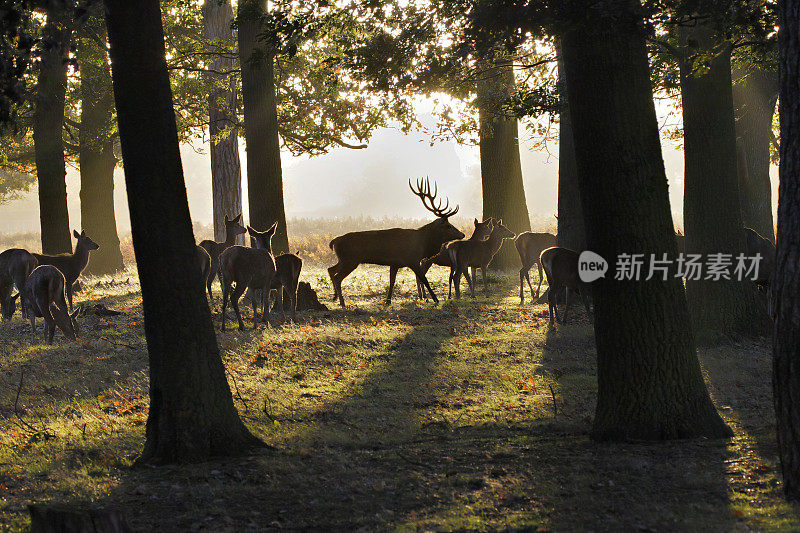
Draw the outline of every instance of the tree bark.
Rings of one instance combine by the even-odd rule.
[[[614,280],[613,270],[619,253],[676,254],[677,250],[651,87],[649,66],[638,2],[628,0],[602,1],[603,11],[586,8],[586,13],[563,34],[562,46],[588,247],[610,261],[612,273],[593,283],[595,332],[598,362],[598,400],[592,436],[599,440],[643,439],[650,440],[697,437],[728,437],[732,434],[716,411],[710,399],[699,366],[681,281],[673,276],[664,281],[657,277],[649,281]]]
[[[234,70],[238,64],[232,57],[217,54],[210,63],[209,83],[213,88],[208,98],[213,207],[214,241],[221,242],[226,240],[225,219],[226,214],[232,219],[242,213],[241,167],[238,148],[238,130],[236,118],[236,91],[233,75],[224,73]],[[209,42],[209,51],[221,54],[231,54],[235,48],[234,34],[231,27],[233,16],[232,8],[229,0],[205,0],[203,11],[205,37]],[[237,237],[237,243],[244,244],[244,234]]]
[[[730,46],[720,46],[711,29],[701,24],[688,29],[683,29],[682,40],[697,42],[701,50],[714,56],[705,70],[695,69],[692,57],[681,58],[680,69],[683,114],[685,167],[684,220],[686,252],[700,254],[725,253],[734,256],[746,251],[738,187],[736,139],[731,82]],[[765,308],[753,283],[730,280],[686,280],[686,291],[695,331],[703,338],[734,333],[766,334],[770,327]]]
[[[777,424],[777,433],[785,493],[790,500],[800,500],[800,404],[797,400],[800,396],[800,0],[783,0],[780,5],[780,23],[779,42],[781,75],[780,80],[780,174],[777,243],[777,264],[773,284],[775,311],[773,366],[774,401]]]
[[[131,221],[134,248],[141,285],[150,370],[150,404],[144,449],[138,463],[167,463],[201,461],[211,456],[238,454],[260,443],[244,426],[233,404],[204,292],[189,212],[166,62],[160,6],[157,0],[105,0],[114,90]]]
[[[507,115],[501,108],[504,100],[514,93],[515,83],[512,63],[508,60],[500,59],[479,74],[478,93],[480,155],[483,205],[483,218],[493,217],[502,220],[507,227],[516,233],[530,230],[530,220],[525,197],[519,150],[517,117]],[[493,269],[519,268],[520,261],[512,241],[507,239],[490,264]]]
[[[84,24],[77,37],[77,54],[81,76],[81,122],[79,134],[79,159],[81,182],[80,196],[82,228],[100,247],[93,255],[86,269],[88,273],[98,275],[116,272],[124,268],[116,222],[114,199],[114,172],[117,162],[114,152],[114,100],[112,83],[105,47],[99,46],[92,37],[99,37],[104,43],[106,39],[105,25],[99,12],[90,17]]]
[[[578,251],[586,250],[586,239],[583,215],[581,204],[575,149],[564,71],[563,59],[560,50],[560,39],[556,39],[556,46],[558,61],[558,91],[560,104],[559,127],[559,147],[557,241],[558,246]]]
[[[73,252],[67,207],[66,176],[62,131],[67,80],[67,60],[72,31],[63,9],[58,6],[48,8],[42,39],[43,48],[38,75],[33,122],[33,132],[40,212],[42,252],[48,254]]]
[[[244,109],[245,136],[247,155],[247,172],[250,225],[260,231],[265,231],[277,220],[278,226],[272,241],[274,254],[288,253],[288,242],[284,204],[279,134],[278,130],[276,90],[274,68],[274,52],[271,47],[258,39],[262,29],[260,22],[261,16],[267,9],[267,0],[242,0],[239,4],[237,15],[240,62],[242,67],[242,97]]]
[[[778,92],[778,74],[776,70],[769,70],[754,66],[749,72],[734,72],[738,77],[733,86],[733,98],[736,120],[736,132],[739,150],[739,159],[742,164],[739,168],[739,193],[744,225],[753,229],[768,240],[774,242],[774,232],[772,208],[772,191],[769,173],[770,167],[770,147],[773,117],[776,105]]]

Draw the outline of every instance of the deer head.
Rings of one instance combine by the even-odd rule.
[[[242,215],[240,214],[231,220],[226,214],[225,217],[225,222],[226,236],[232,237],[237,235],[246,233],[247,231],[241,224],[241,219]]]
[[[453,208],[449,208],[449,199],[445,199],[445,204],[443,207],[441,200],[436,201],[436,197],[438,192],[438,188],[435,182],[433,192],[431,192],[431,188],[428,177],[424,181],[418,178],[416,190],[409,181],[409,186],[413,194],[420,198],[425,208],[439,218],[426,226],[430,228],[435,232],[436,236],[442,243],[451,240],[462,239],[465,235],[448,221],[449,217],[455,215],[459,209],[458,204]]]
[[[20,295],[19,293],[7,298],[0,299],[0,312],[2,316],[3,321],[10,321],[16,309],[16,302]]]
[[[517,237],[515,236],[517,235],[504,225],[502,219],[499,219],[495,224],[494,228],[492,231],[492,235],[502,239],[511,238]]]
[[[271,240],[275,233],[277,228],[277,220],[269,229],[263,232],[259,232],[250,226],[247,227],[247,231],[251,237],[251,247],[258,249],[265,249],[271,252]]]
[[[82,247],[90,251],[99,249],[99,245],[86,235],[85,229],[80,233],[77,232],[77,230],[73,230],[73,236],[77,239],[76,250],[78,247]]]
[[[483,222],[479,222],[477,218],[474,221],[474,230],[473,234],[471,238],[478,240],[484,240],[488,238],[492,232],[493,228],[494,219],[490,217],[490,218]]]

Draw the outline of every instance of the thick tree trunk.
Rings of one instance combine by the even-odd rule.
[[[774,242],[774,232],[772,208],[772,191],[769,173],[770,167],[770,147],[773,117],[777,101],[778,85],[778,73],[774,70],[755,68],[745,73],[740,73],[733,86],[733,99],[736,116],[736,132],[740,154],[739,181],[739,192],[744,226],[750,227],[769,240]]]
[[[43,32],[43,52],[40,60],[33,121],[33,132],[40,212],[42,252],[46,254],[72,252],[65,181],[66,173],[62,135],[67,78],[67,58],[71,37],[71,29],[62,9],[56,6],[47,11],[47,20]]]
[[[211,456],[240,453],[260,443],[243,425],[233,404],[204,292],[189,212],[166,62],[160,7],[157,0],[105,0],[114,89],[134,246],[141,285],[150,370],[150,406],[146,430],[146,442],[139,463],[161,463],[202,461]]]
[[[97,275],[115,272],[124,268],[117,229],[114,202],[114,172],[117,162],[114,152],[114,99],[112,83],[105,47],[99,46],[93,39],[98,36],[104,43],[106,38],[105,25],[99,11],[83,25],[77,41],[77,54],[81,75],[81,125],[79,135],[79,160],[81,180],[80,192],[82,229],[101,247],[93,253],[86,272]]]
[[[731,82],[730,48],[714,47],[715,37],[710,29],[701,25],[684,30],[683,41],[694,40],[706,51],[715,55],[705,71],[694,70],[691,58],[680,61],[684,135],[685,177],[684,210],[684,224],[687,253],[698,253],[705,257],[713,253],[731,254],[735,257],[746,250],[739,198],[735,126]],[[753,283],[730,280],[686,280],[686,291],[695,331],[702,337],[711,337],[733,333],[766,334],[770,327],[765,308]]]
[[[561,111],[559,117],[559,152],[557,242],[559,246],[578,251],[586,250],[586,239],[583,215],[581,204],[575,148],[565,80],[563,60],[561,55],[559,38],[556,42],[558,58],[558,89]]]
[[[800,500],[800,389],[800,0],[784,0],[780,4],[781,17],[779,39],[781,79],[780,84],[780,174],[777,243],[777,265],[773,285],[775,307],[773,384],[778,439],[785,493],[790,500]]]
[[[613,268],[620,253],[677,254],[657,122],[650,83],[648,57],[637,2],[620,0],[600,4],[614,13],[613,17],[591,11],[563,35],[562,46],[588,247],[610,261],[611,274],[593,283],[595,331],[598,362],[598,400],[592,436],[597,439],[664,439],[698,437],[729,437],[732,433],[717,413],[709,397],[698,363],[681,280],[670,275],[665,282],[657,277],[649,281],[615,280]]]
[[[259,41],[258,36],[261,32],[260,18],[267,8],[267,0],[242,0],[239,4],[237,15],[240,62],[242,66],[242,97],[244,109],[245,136],[247,155],[247,171],[250,224],[259,231],[264,231],[277,221],[278,227],[272,242],[274,254],[288,253],[288,244],[283,192],[280,146],[278,131],[276,90],[274,68],[274,54],[266,44]]]
[[[515,91],[515,83],[512,63],[507,60],[498,60],[484,71],[478,84],[478,93],[480,154],[483,206],[483,218],[493,217],[502,220],[507,227],[516,233],[530,230],[530,220],[525,197],[519,151],[518,124],[516,117],[506,115],[501,108],[503,101]],[[491,267],[495,269],[519,268],[520,260],[512,241],[507,239],[491,263]]]
[[[205,37],[209,42],[209,50],[221,54],[213,58],[210,64],[209,82],[213,88],[208,98],[213,207],[214,240],[221,242],[226,240],[225,218],[226,214],[232,219],[242,213],[241,167],[238,149],[238,130],[236,120],[236,95],[233,75],[224,73],[234,70],[238,63],[234,58],[224,55],[233,53],[234,35],[231,26],[233,15],[232,8],[229,0],[205,0],[203,11]],[[236,240],[240,244],[244,244],[244,235],[239,235]]]

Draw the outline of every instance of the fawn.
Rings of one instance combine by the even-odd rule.
[[[229,296],[238,321],[240,331],[245,330],[238,304],[239,300],[244,292],[249,288],[254,318],[253,329],[257,327],[259,319],[257,311],[256,295],[262,290],[261,300],[263,308],[261,321],[266,323],[269,307],[269,294],[276,271],[275,261],[271,253],[271,241],[277,226],[277,222],[265,232],[259,232],[248,225],[247,230],[256,243],[256,247],[252,248],[236,245],[230,247],[223,251],[219,257],[219,271],[222,283],[223,300],[222,305],[222,321],[221,330],[225,332],[226,309]]]
[[[73,234],[77,241],[74,253],[70,254],[48,255],[34,253],[33,255],[37,260],[39,266],[46,265],[53,265],[63,274],[66,281],[66,294],[68,299],[70,312],[72,311],[73,305],[73,286],[75,282],[86,267],[89,261],[90,252],[99,248],[99,245],[86,235],[85,230],[79,233],[74,229]]]
[[[35,338],[35,316],[41,316],[45,319],[47,342],[52,345],[56,325],[69,340],[76,340],[77,324],[77,317],[84,311],[82,306],[75,310],[72,314],[68,314],[65,297],[66,281],[65,276],[53,265],[43,265],[35,268],[28,278],[25,284],[23,298],[25,313],[30,321],[32,331]]]
[[[467,267],[476,267],[482,270],[484,285],[484,293],[488,290],[487,270],[489,264],[494,256],[500,249],[503,239],[514,238],[516,234],[506,227],[501,219],[496,221],[488,239],[481,241],[465,240],[448,243],[447,248],[450,259],[451,266],[450,281],[454,284],[456,297],[460,299],[460,277],[466,274]],[[472,297],[475,297],[474,285],[476,281],[474,275],[472,281],[466,275]]]
[[[515,240],[515,246],[518,252],[522,265],[520,272],[520,305],[524,304],[524,281],[526,279],[533,298],[534,293],[529,276],[529,271],[535,263],[538,267],[539,282],[534,297],[538,299],[543,277],[542,266],[539,258],[542,251],[550,247],[556,246],[556,235],[549,233],[535,233],[526,231],[518,235]]]

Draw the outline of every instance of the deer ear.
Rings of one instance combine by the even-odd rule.
[[[81,235],[76,231],[78,230],[73,230],[73,234],[76,239],[80,237]]]
[[[18,298],[19,298],[20,294],[21,293],[18,293],[10,297],[10,301],[13,303],[15,303]]]
[[[474,221],[474,225],[477,227],[479,224],[479,222],[477,218],[475,218]]]
[[[238,216],[233,219],[233,222],[240,223],[242,214],[240,213]]]
[[[226,213],[224,217],[225,218],[225,222],[227,223],[231,222],[231,220]]]
[[[248,233],[252,236],[255,237],[259,236],[258,235],[258,233],[255,229],[248,225],[247,228]]]
[[[497,224],[499,225],[503,225],[503,221],[502,219],[498,219]]]
[[[268,231],[269,233],[273,234],[276,232],[278,223],[279,222],[275,221]]]
[[[84,310],[84,306],[82,305],[81,305],[69,316],[74,320],[79,317],[83,315]]]

